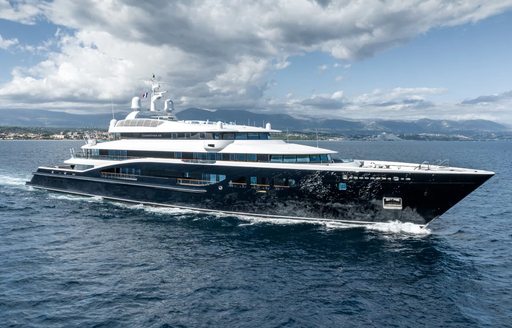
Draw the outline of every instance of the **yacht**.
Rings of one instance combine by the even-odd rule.
[[[130,112],[123,120],[111,120],[108,131],[111,139],[104,141],[89,139],[80,149],[71,151],[71,156],[63,165],[39,167],[28,184],[36,188],[79,195],[96,196],[111,200],[254,217],[361,225],[392,221],[408,222],[425,226],[448,210],[495,174],[488,171],[439,165],[369,160],[336,160],[335,151],[273,139],[273,135],[282,131],[273,129],[268,122],[263,128],[233,123],[187,120],[178,120],[174,114],[174,106],[171,99],[165,99],[163,109],[158,109],[166,92],[160,89],[160,84],[153,78],[151,82],[150,105],[148,109],[142,109],[140,97],[133,97]]]

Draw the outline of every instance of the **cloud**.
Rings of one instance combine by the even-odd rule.
[[[56,0],[52,2],[25,1],[15,3],[0,1],[0,18],[31,24],[43,19],[62,27],[65,32],[56,33],[45,59],[31,67],[14,69],[10,81],[0,86],[0,96],[4,105],[23,102],[32,107],[57,107],[64,103],[94,107],[99,103],[110,104],[110,99],[119,104],[127,103],[132,95],[147,87],[142,80],[156,72],[166,84],[170,96],[176,99],[176,106],[194,106],[210,108],[272,108],[301,111],[313,108],[327,110],[340,109],[339,115],[353,115],[361,105],[382,110],[396,110],[433,107],[428,97],[441,89],[398,88],[386,93],[373,93],[356,96],[351,99],[334,97],[328,94],[320,94],[302,99],[272,99],[265,96],[271,71],[284,69],[290,65],[289,57],[311,52],[326,52],[343,62],[362,59],[407,41],[433,28],[458,25],[477,21],[512,8],[512,0],[490,2],[482,0],[450,2],[439,0],[410,2],[398,1],[353,1],[265,0],[254,2],[200,0],[150,2],[129,0],[116,2],[95,0],[74,1]]]
[[[391,90],[385,91],[377,89],[370,93],[359,95],[353,101],[361,106],[378,107],[385,107],[391,110],[401,110],[414,108],[417,109],[422,109],[433,106],[433,103],[425,99],[429,96],[444,93],[446,90],[439,88],[428,88],[424,87],[414,88],[405,88],[399,87]]]
[[[512,100],[512,91],[507,91],[509,92],[504,92],[499,94],[489,95],[480,96],[476,98],[462,101],[461,104],[465,105],[484,104],[494,103],[501,102],[505,100]]]
[[[320,110],[329,110],[342,109],[346,104],[346,99],[344,98],[343,91],[337,91],[332,94],[324,94],[314,95],[311,97],[301,100],[295,100],[293,104],[298,105],[309,108],[305,110],[308,111],[311,109]]]
[[[19,44],[19,43],[18,39],[14,38],[15,39],[4,39],[1,34],[0,37],[0,49],[2,49],[6,50],[14,46]]]
[[[7,0],[0,0],[0,19],[2,19],[19,22],[25,24],[35,24],[37,18],[42,16],[46,4],[39,1],[23,1],[11,2]]]

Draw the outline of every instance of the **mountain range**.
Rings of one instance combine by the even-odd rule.
[[[195,108],[189,108],[176,113],[177,118],[185,120],[201,120],[220,121],[261,126],[268,122],[272,123],[272,128],[285,131],[333,133],[349,135],[370,135],[384,132],[398,134],[420,134],[424,133],[437,134],[457,134],[476,135],[484,133],[505,133],[510,132],[510,128],[502,124],[487,120],[445,120],[423,119],[412,121],[388,120],[360,120],[296,118],[286,114],[257,113],[245,110],[218,110],[212,111]],[[112,114],[75,114],[42,110],[0,110],[0,126],[41,127],[76,128],[107,128],[109,122],[112,118]],[[121,119],[126,113],[116,113],[116,118]]]

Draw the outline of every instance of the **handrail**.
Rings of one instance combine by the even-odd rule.
[[[133,174],[120,173],[108,172],[101,172],[100,175],[105,178],[117,178],[131,180],[137,180],[137,175]]]
[[[416,167],[420,170],[423,169],[422,166],[423,165],[427,165],[427,166],[426,170],[430,170],[430,165],[429,161],[425,161],[423,162]]]
[[[177,184],[186,185],[199,185],[203,186],[212,184],[216,183],[209,180],[190,179],[188,178],[177,178]]]

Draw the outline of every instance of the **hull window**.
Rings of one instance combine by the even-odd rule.
[[[233,180],[229,181],[229,186],[235,188],[246,188],[247,186],[247,182],[245,177],[240,177],[240,178]]]
[[[403,208],[402,203],[402,198],[398,197],[383,197],[383,208],[386,209],[393,209],[400,210]]]

